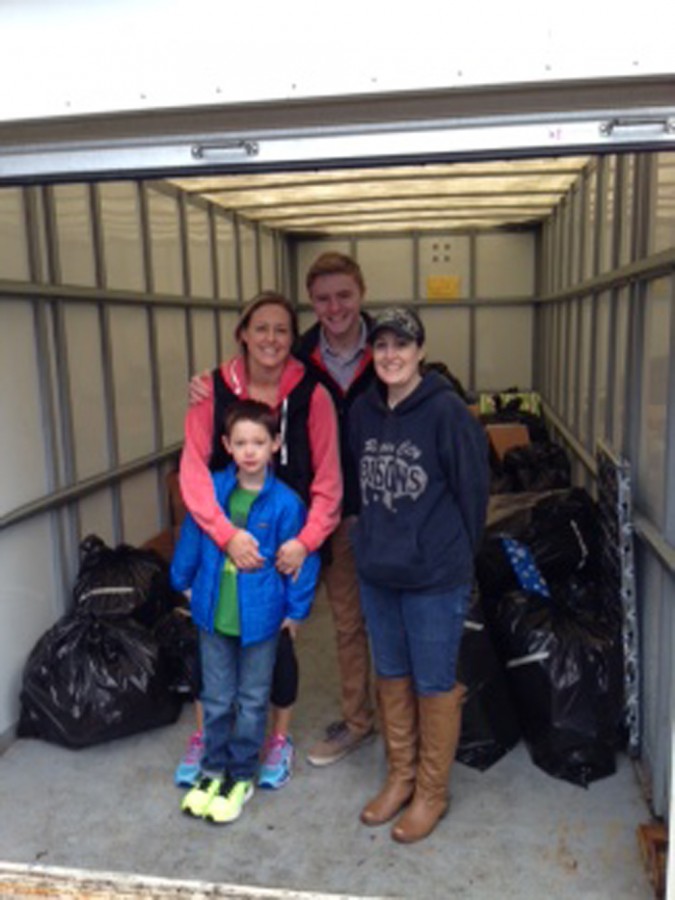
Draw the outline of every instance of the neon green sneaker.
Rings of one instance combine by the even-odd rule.
[[[228,775],[220,784],[217,790],[212,796],[207,808],[202,817],[216,824],[227,824],[238,819],[246,802],[253,796],[254,790],[253,781],[236,781]]]
[[[221,779],[204,776],[199,779],[197,783],[184,797],[181,804],[181,810],[185,813],[197,817],[203,817],[211,801],[221,787]]]

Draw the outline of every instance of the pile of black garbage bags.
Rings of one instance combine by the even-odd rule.
[[[586,490],[571,487],[565,452],[542,436],[543,425],[539,421],[532,426],[539,439],[506,454],[501,469],[493,474],[497,483],[505,476],[511,490],[491,495],[485,536],[477,560],[477,581],[461,647],[459,679],[469,687],[457,759],[483,771],[496,762],[523,737],[535,764],[551,775],[582,786],[615,772],[615,754],[620,744],[623,709],[622,615],[619,598],[610,594],[603,579],[599,510]],[[539,491],[514,487],[513,472],[527,472],[524,483],[547,486]]]
[[[72,608],[41,637],[30,654],[24,668],[18,736],[39,738],[73,748],[81,748],[175,722],[184,700],[193,697],[195,687],[196,631],[185,606],[185,598],[171,589],[168,566],[158,553],[123,544],[111,549],[98,537],[90,534],[80,545],[80,566],[73,592]]]

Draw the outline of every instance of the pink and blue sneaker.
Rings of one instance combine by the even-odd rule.
[[[189,787],[194,786],[197,782],[200,774],[201,762],[204,751],[203,731],[195,731],[189,738],[187,749],[185,754],[180,761],[176,769],[174,778],[176,786]]]
[[[293,743],[290,737],[279,734],[272,734],[267,738],[263,750],[263,759],[258,778],[259,787],[267,789],[278,789],[287,784],[291,777],[294,757],[294,750]]]

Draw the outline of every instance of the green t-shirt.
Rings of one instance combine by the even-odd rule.
[[[240,636],[240,627],[237,588],[237,568],[227,554],[224,565],[221,573],[218,604],[215,615],[214,626],[217,632],[230,636]],[[228,507],[228,516],[232,524],[238,528],[245,528],[252,503],[258,495],[258,491],[236,487],[230,496]]]

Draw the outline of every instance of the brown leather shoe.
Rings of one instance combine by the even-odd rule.
[[[325,737],[311,747],[306,757],[307,761],[313,766],[322,767],[336,763],[350,753],[373,740],[376,732],[372,729],[364,734],[358,734],[351,730],[343,720],[331,724],[327,727]]]

